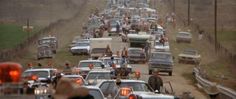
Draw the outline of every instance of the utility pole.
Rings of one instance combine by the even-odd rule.
[[[217,51],[218,50],[217,45],[217,0],[213,0],[215,1],[214,4],[214,26],[215,40],[215,50]]]
[[[173,0],[173,11],[175,14],[175,0]]]
[[[192,1],[188,0],[188,27],[190,24],[190,2]]]
[[[30,29],[29,25],[30,27],[29,18],[27,18],[27,24],[26,22],[27,28],[27,33],[28,37],[27,38],[29,43],[30,35]]]

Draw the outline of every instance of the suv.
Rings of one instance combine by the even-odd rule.
[[[44,37],[38,40],[38,45],[47,44],[50,46],[54,54],[55,52],[56,54],[56,50],[58,47],[58,43],[57,38],[52,36],[47,36],[49,37]]]
[[[90,43],[88,42],[76,42],[78,43],[74,44],[74,46],[70,48],[70,53],[71,51],[72,55],[81,54],[85,53],[85,54],[89,55],[90,51]]]
[[[140,62],[140,61],[144,63],[146,62],[146,57],[145,53],[142,48],[128,48],[128,59],[129,63],[136,62]]]
[[[84,77],[85,79],[90,70],[95,69],[101,69],[105,68],[105,66],[103,62],[99,60],[81,60],[78,65],[75,69],[79,71],[80,75]],[[91,64],[92,67],[90,67]]]
[[[172,54],[169,52],[152,52],[148,63],[149,70],[149,74],[152,74],[152,70],[156,68],[160,70],[160,72],[168,72],[170,76],[172,75],[173,65],[173,61]]]
[[[24,78],[35,75],[36,76],[37,76],[39,82],[47,83],[51,83],[52,80],[54,75],[55,74],[57,70],[52,68],[44,68],[40,69],[28,69],[23,72],[22,77]]]

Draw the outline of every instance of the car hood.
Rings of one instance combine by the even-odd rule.
[[[87,46],[75,46],[71,48],[72,50],[75,49],[89,49],[91,47]]]
[[[134,94],[138,95],[146,99],[174,99],[174,96],[161,94],[157,94],[152,92],[145,92],[139,91],[141,92],[137,91],[139,92],[134,92]]]
[[[155,46],[155,49],[169,49],[169,46]]]
[[[198,58],[199,56],[192,55],[186,54],[182,54],[184,53],[180,54],[177,56],[182,57],[187,57]]]
[[[154,64],[159,64],[172,65],[173,63],[173,61],[169,61],[162,59],[151,59],[150,58],[149,63]]]

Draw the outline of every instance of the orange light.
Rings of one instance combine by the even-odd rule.
[[[123,96],[127,96],[131,93],[131,89],[129,88],[121,88],[120,91],[120,95]]]
[[[11,71],[10,70],[9,75],[12,77],[18,77],[19,76],[19,72],[15,70]]]
[[[2,81],[0,79],[0,84],[2,84]]]
[[[19,77],[19,72],[16,70],[12,70],[14,71],[10,71],[9,74],[11,77],[13,81],[17,81],[17,80]]]
[[[37,80],[39,78],[35,75],[32,75],[31,78],[31,80]]]
[[[133,94],[132,94],[127,98],[130,99],[136,99],[136,96]]]
[[[81,80],[80,78],[76,80],[76,83],[80,85],[82,85],[83,84],[82,79]]]

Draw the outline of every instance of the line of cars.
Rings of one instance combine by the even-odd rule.
[[[49,36],[51,35],[43,37],[38,40],[37,54],[37,58],[38,60],[46,58],[53,58],[57,51],[56,51],[58,47],[58,42],[56,37],[54,36]]]

